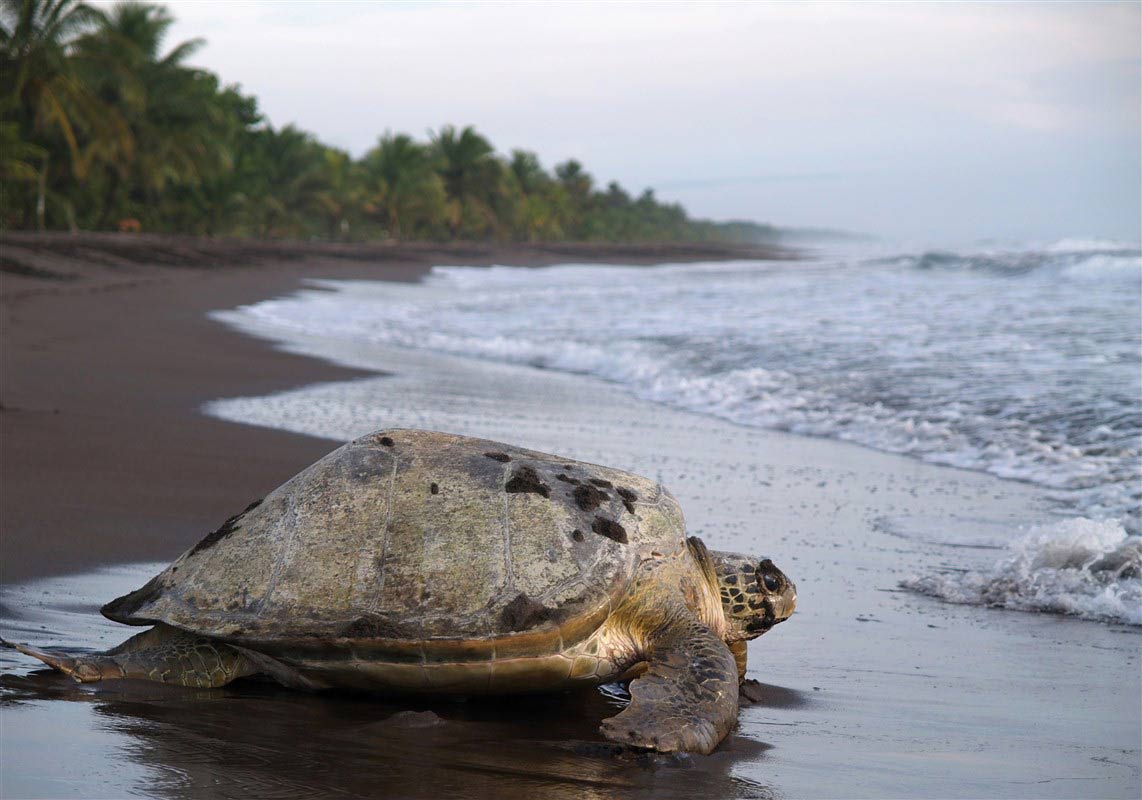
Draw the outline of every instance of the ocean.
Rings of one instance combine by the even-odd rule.
[[[902,580],[903,587],[951,601],[1055,612],[1142,625],[1142,257],[1138,244],[1087,240],[1064,240],[1045,244],[909,251],[881,246],[817,252],[801,260],[680,264],[652,267],[571,264],[545,268],[439,266],[417,287],[375,282],[322,282],[296,295],[245,306],[239,314],[260,326],[352,345],[374,343],[586,375],[605,380],[640,398],[750,426],[841,440],[938,464],[978,471],[1043,487],[1060,518],[1057,523],[1012,530],[998,543],[1005,551],[992,567],[949,578],[937,570]],[[209,409],[227,418],[227,400]]]

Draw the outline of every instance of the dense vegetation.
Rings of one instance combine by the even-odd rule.
[[[256,99],[187,62],[203,42],[195,40],[163,48],[173,18],[162,5],[127,1],[104,11],[73,0],[0,0],[0,227],[30,229],[121,229],[267,237],[546,240],[762,240],[773,230],[749,223],[719,224],[689,219],[681,206],[657,201],[651,189],[634,198],[614,181],[601,190],[578,161],[568,160],[548,172],[533,153],[517,150],[503,157],[472,127],[443,126],[426,141],[388,132],[359,160],[292,126],[274,128],[260,116]]]

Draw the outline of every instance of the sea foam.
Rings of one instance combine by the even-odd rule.
[[[1126,622],[1133,625],[1142,625],[1142,536],[1128,535],[1120,523],[1076,518],[1045,526],[1036,526],[1009,545],[1007,555],[987,570],[914,577],[901,582],[901,587],[952,602],[1031,611],[1055,612],[1097,620]]]

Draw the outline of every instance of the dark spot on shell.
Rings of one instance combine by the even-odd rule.
[[[430,492],[433,496],[439,494],[439,485],[433,481],[430,486]]]
[[[506,454],[501,452],[486,452],[484,455],[488,458],[501,462],[506,463],[511,461],[511,457]]]
[[[379,616],[361,616],[341,628],[340,637],[356,639],[406,639],[417,638],[418,633],[414,630]]]
[[[258,499],[252,503],[240,513],[229,518],[216,530],[208,534],[194,546],[188,555],[193,555],[214,546],[239,528],[238,524],[245,514],[257,507],[261,504],[262,500]]]
[[[732,586],[736,586],[738,582],[738,575],[730,575],[725,577],[724,582],[728,585]]]
[[[572,539],[578,542],[583,542],[584,536],[581,530],[575,528],[571,534]]]
[[[565,474],[561,473],[555,477],[559,480],[570,484],[577,485],[581,482],[580,481]]]
[[[380,444],[386,447],[392,447],[394,444],[394,440],[388,436],[384,436],[379,439]]]
[[[745,606],[741,604],[734,604],[731,609],[733,613],[738,614],[742,614],[745,610]]]
[[[611,482],[604,479],[596,478],[589,478],[590,482],[599,487],[604,488],[611,488],[614,486]]]
[[[628,541],[625,529],[619,523],[601,516],[596,516],[591,529],[596,533],[602,535],[624,545]]]
[[[505,491],[509,493],[536,493],[546,498],[550,498],[550,488],[542,482],[534,469],[528,465],[517,469],[511,478],[505,485]]]
[[[506,630],[519,631],[531,628],[549,620],[551,616],[551,611],[531,598],[525,593],[519,593],[504,609],[501,615],[501,621]]]
[[[609,499],[608,495],[591,485],[585,484],[580,484],[574,490],[572,495],[576,503],[581,510],[589,512],[595,510],[603,502]]]
[[[625,507],[629,513],[635,513],[634,503],[638,500],[637,494],[633,491],[625,487],[618,487],[616,490],[622,499]]]

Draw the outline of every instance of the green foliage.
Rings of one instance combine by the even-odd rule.
[[[718,224],[690,219],[679,205],[659,203],[649,189],[635,199],[614,181],[601,191],[579,161],[569,160],[547,172],[534,153],[518,150],[503,158],[474,127],[443,126],[425,142],[387,131],[359,161],[292,126],[275,128],[262,119],[255,99],[186,62],[203,43],[198,39],[166,47],[173,18],[164,6],[146,2],[121,2],[102,12],[75,0],[0,0],[0,228],[110,228],[139,226],[144,230],[220,235],[346,239],[441,239],[662,241],[669,240],[759,240],[773,231],[747,223]]]
[[[427,146],[417,143],[407,135],[386,133],[362,159],[364,209],[371,219],[380,226],[382,236],[394,238],[423,238],[435,235],[446,217],[447,195],[443,176],[434,167],[433,154]]]

